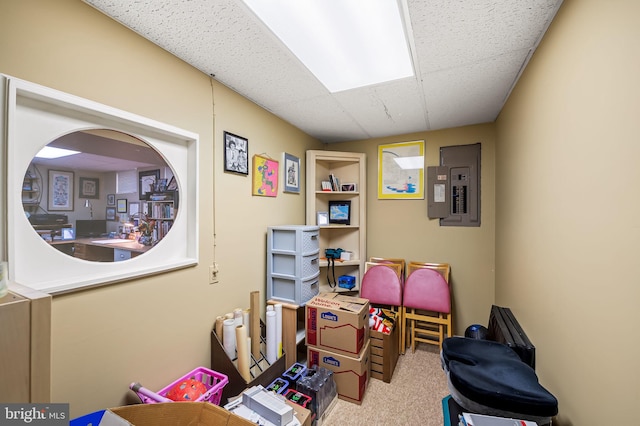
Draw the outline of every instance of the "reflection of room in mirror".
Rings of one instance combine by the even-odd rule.
[[[90,261],[111,262],[131,259],[153,248],[171,229],[178,208],[177,183],[172,169],[155,149],[139,139],[121,132],[105,129],[96,129],[69,133],[49,143],[29,164],[22,183],[22,202],[25,214],[35,232],[53,247],[70,256]],[[66,177],[68,185],[64,188],[68,197],[63,205],[58,203],[52,211],[53,196],[49,180],[51,175]],[[127,184],[118,180],[127,173],[134,177],[141,173],[152,177],[153,182],[146,186],[143,194],[139,194],[137,185],[129,185],[127,192],[119,192]],[[118,205],[113,207],[115,197]],[[147,213],[141,215],[141,208]],[[123,235],[122,229],[129,231]],[[170,182],[172,190],[167,189]]]

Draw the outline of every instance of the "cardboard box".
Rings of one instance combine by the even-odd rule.
[[[320,348],[311,346],[307,347],[307,359],[309,366],[318,365],[334,372],[333,377],[336,384],[338,396],[341,399],[358,404],[362,403],[370,375],[370,350],[369,339],[367,343],[358,357],[356,358],[343,355]]]
[[[247,382],[240,373],[232,360],[230,360],[226,352],[220,339],[212,329],[211,333],[211,369],[226,375],[230,382],[223,388],[221,405],[226,404],[229,399],[237,396],[246,389],[258,385],[266,387],[276,379],[282,375],[286,368],[286,358],[284,355],[277,360],[251,381]],[[261,333],[264,338],[266,331],[265,324],[261,321]]]
[[[371,359],[371,377],[382,380],[386,383],[390,383],[399,355],[399,328],[396,324],[389,335],[378,331],[370,331]]]
[[[365,299],[333,293],[322,293],[308,301],[306,307],[306,344],[312,346],[329,350],[336,353],[353,357],[358,357],[369,338],[369,301]]]
[[[140,404],[118,407],[94,413],[70,421],[71,426],[156,426],[191,426],[195,425],[208,426],[249,426],[255,424],[208,402],[171,402],[173,403]]]
[[[207,402],[176,402],[172,403],[140,404],[118,407],[93,413],[71,420],[70,426],[200,426],[255,426],[255,423],[245,419],[218,406]],[[294,408],[294,415],[302,426],[310,426],[311,422],[309,410],[285,400],[288,405]]]

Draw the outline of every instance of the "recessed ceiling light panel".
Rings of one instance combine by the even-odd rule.
[[[332,93],[413,76],[414,72],[398,1],[390,0],[244,0],[245,3],[327,88]]]

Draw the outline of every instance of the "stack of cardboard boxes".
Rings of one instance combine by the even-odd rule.
[[[306,325],[307,360],[309,367],[317,365],[333,371],[339,398],[348,401],[360,404],[363,399],[370,375],[371,362],[370,357],[369,308],[369,301],[365,299],[332,293],[321,293],[306,303]]]

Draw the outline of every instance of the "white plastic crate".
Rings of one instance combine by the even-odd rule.
[[[302,306],[319,293],[319,271],[315,276],[305,280],[298,278],[290,278],[274,276],[269,277],[267,281],[267,299],[277,300]]]
[[[272,263],[271,268],[272,274],[285,275],[293,278],[298,277],[304,279],[317,275],[319,268],[319,253],[315,253],[310,255],[293,255],[273,253],[270,259]]]
[[[291,225],[269,227],[267,238],[267,299],[274,299],[298,305],[302,305],[319,293],[319,226]]]
[[[319,251],[319,226],[294,225],[289,226],[279,226],[269,227],[268,238],[268,248],[273,251],[277,251],[288,252],[294,254],[311,254]]]

